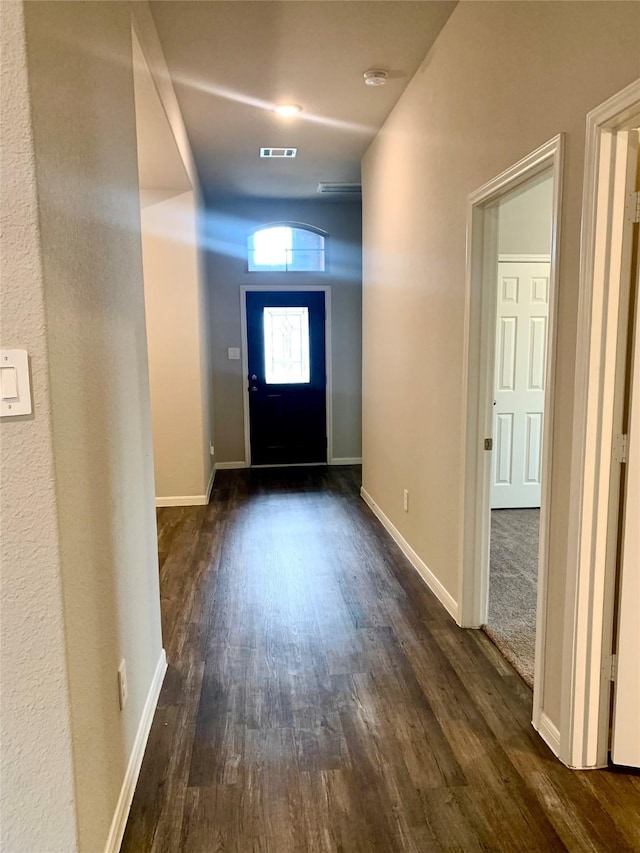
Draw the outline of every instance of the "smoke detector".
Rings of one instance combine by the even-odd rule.
[[[365,85],[378,87],[386,84],[389,75],[386,70],[378,69],[370,69],[364,72],[364,79]]]

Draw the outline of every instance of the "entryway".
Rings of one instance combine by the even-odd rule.
[[[329,459],[331,417],[330,406],[331,369],[330,350],[330,288],[317,286],[270,288],[246,286],[241,288],[242,330],[242,358],[246,382],[244,414],[245,420],[245,453],[252,466],[326,464]]]
[[[247,352],[251,454],[252,464],[294,464],[327,462],[325,312],[325,292],[275,292],[251,291],[246,294]]]

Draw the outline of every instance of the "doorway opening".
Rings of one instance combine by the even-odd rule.
[[[244,405],[245,457],[251,466],[315,465],[328,463],[332,455],[331,416],[331,361],[330,290],[328,286],[266,287],[258,286],[241,286],[242,363],[245,380]]]
[[[541,494],[542,457],[549,302],[551,231],[553,208],[553,174],[548,171],[533,178],[496,202],[498,222],[497,273],[493,329],[483,329],[483,335],[489,339],[493,331],[494,368],[491,476],[490,481],[490,549],[487,617],[484,630],[529,686],[533,688],[534,674],[538,562]],[[484,259],[494,268],[496,259]]]
[[[525,669],[513,653],[510,658],[534,690],[534,727],[540,725],[544,656],[547,557],[550,499],[557,281],[557,259],[562,183],[563,136],[559,135],[469,196],[468,209],[465,411],[463,563],[459,596],[462,627],[501,627],[511,647],[522,639],[523,625],[507,624],[519,606],[511,597],[516,585],[527,602],[529,629],[523,655],[529,669]],[[526,243],[533,236],[532,207],[539,201],[543,245]],[[522,236],[517,245],[506,241]]]

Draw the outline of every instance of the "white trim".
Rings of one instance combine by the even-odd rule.
[[[228,462],[217,462],[215,466],[217,470],[230,470],[243,469],[249,467],[245,461],[232,461]]]
[[[321,464],[328,464],[333,455],[332,381],[331,290],[331,285],[297,285],[293,283],[287,286],[266,284],[258,285],[241,285],[240,290],[241,332],[242,375],[243,387],[243,413],[245,460],[245,467],[251,467],[250,425],[249,414],[248,366],[247,320],[246,311],[246,293],[250,291],[277,292],[297,291],[302,292],[325,292],[325,359],[326,381],[326,422],[327,444],[327,462]]]
[[[329,465],[334,466],[342,466],[362,464],[362,457],[339,457],[330,459]]]
[[[147,742],[167,667],[166,653],[162,648],[156,667],[141,716],[133,746],[103,853],[118,853],[121,845],[144,755]]]
[[[627,330],[619,325],[626,298],[619,273],[620,254],[613,258],[608,236],[615,217],[621,213],[615,177],[625,156],[623,135],[617,132],[637,127],[640,120],[640,78],[587,115],[577,330],[569,525],[565,606],[561,706],[561,752],[560,757],[567,765],[583,769],[607,765],[609,743],[610,683],[605,664],[612,650],[615,577],[614,553],[617,542],[618,497],[616,493],[617,467],[612,469],[609,452],[619,410],[616,389],[619,358],[616,352],[620,337]]]
[[[544,712],[541,712],[538,727],[534,726],[541,737],[556,757],[559,756],[560,748],[560,732],[558,728]]]
[[[214,461],[212,465],[210,477],[207,488],[206,494],[207,500],[207,504],[209,503],[213,486],[214,481],[217,468]]]
[[[552,505],[551,482],[553,439],[557,299],[558,295],[558,252],[561,216],[564,136],[559,134],[470,195],[467,210],[467,242],[464,373],[463,380],[463,438],[460,475],[463,485],[460,528],[462,561],[458,596],[461,626],[480,627],[487,619],[489,570],[490,492],[491,455],[483,449],[484,438],[492,435],[492,403],[493,395],[495,308],[497,269],[497,251],[498,227],[496,202],[505,195],[543,172],[552,171],[554,182],[552,233],[551,238],[549,306],[542,469],[542,480],[533,711],[533,724],[537,729],[542,715],[544,674],[544,646],[546,634],[546,605],[548,562],[548,536]]]
[[[156,508],[169,507],[206,505],[208,502],[208,496],[205,494],[202,495],[184,496],[171,496],[157,497],[155,502]]]
[[[360,491],[362,498],[397,544],[409,562],[438,600],[456,622],[458,617],[458,604],[434,574],[409,544],[369,494],[363,486]]]
[[[501,253],[498,257],[498,262],[529,263],[550,263],[551,259],[551,254],[507,254]]]

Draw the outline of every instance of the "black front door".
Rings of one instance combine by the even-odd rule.
[[[326,428],[325,311],[324,292],[281,291],[277,292],[250,291],[246,293],[251,460],[253,465],[327,462]]]

